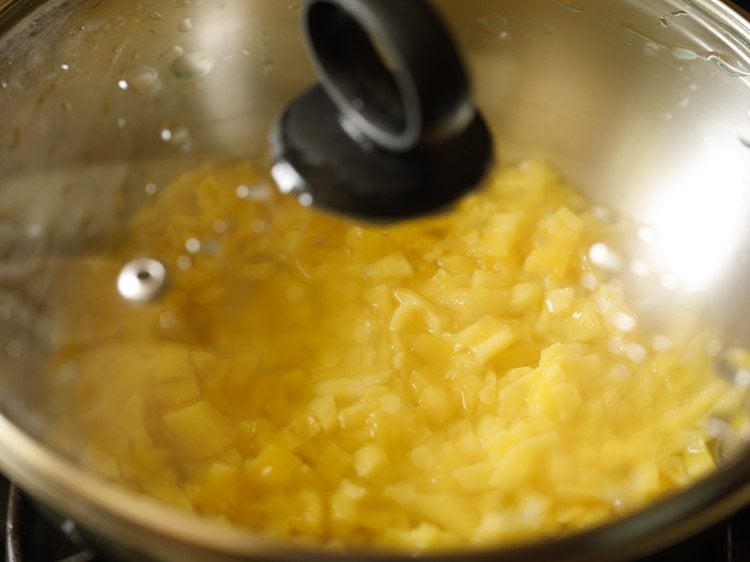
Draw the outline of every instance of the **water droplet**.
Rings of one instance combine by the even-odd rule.
[[[587,272],[581,276],[581,285],[586,289],[593,292],[598,288],[599,282],[596,276],[593,273]]]
[[[160,55],[160,59],[175,59],[182,56],[184,53],[184,48],[179,45],[174,45],[170,47]]]
[[[186,79],[196,79],[207,75],[212,70],[214,63],[213,58],[205,54],[198,52],[188,52],[176,59],[170,66],[170,70],[175,77]]]
[[[179,146],[186,152],[189,152],[192,148],[192,141],[189,129],[183,126],[164,126],[160,131],[160,137],[162,141],[168,144]]]
[[[688,97],[682,97],[679,101],[678,103],[679,107],[685,109],[689,107],[690,103],[690,98]]]
[[[228,229],[228,225],[226,221],[222,220],[217,220],[213,223],[212,227],[215,233],[220,234],[221,234],[225,233]]]
[[[251,224],[251,229],[254,233],[259,234],[264,233],[267,227],[266,223],[263,220],[259,219],[255,219]]]
[[[118,83],[122,90],[130,89],[138,93],[144,93],[152,89],[159,79],[159,74],[157,70],[150,66],[140,65],[125,69],[122,74],[122,78]],[[122,87],[121,83],[125,83],[125,87]]]
[[[157,21],[162,19],[163,17],[161,13],[157,11],[154,11],[149,14],[149,19],[151,19]]]
[[[493,14],[478,18],[478,22],[488,31],[491,33],[498,33],[504,29],[508,24],[508,20],[504,16],[497,14]]]
[[[673,340],[667,336],[660,334],[656,334],[652,339],[651,345],[655,351],[660,352],[665,352],[669,351],[673,348],[674,344]]]
[[[181,32],[187,32],[191,30],[192,30],[192,23],[191,18],[184,18],[178,25],[178,30]]]
[[[740,134],[738,138],[741,144],[748,148],[750,148],[750,131],[746,131],[746,132]]]
[[[599,205],[592,205],[589,210],[590,214],[599,221],[612,225],[616,223],[618,218],[616,213],[610,208]]]
[[[666,121],[671,121],[673,118],[673,114],[669,112],[666,112],[662,114],[662,118]]]
[[[45,226],[40,223],[32,223],[27,226],[26,231],[27,236],[32,239],[39,239],[44,235],[45,231]]]
[[[556,33],[556,28],[552,26],[549,26],[545,28],[544,33],[547,35],[551,35],[555,33]]]
[[[629,268],[632,273],[637,276],[644,278],[649,277],[652,273],[652,268],[645,262],[638,260],[633,260],[630,264]]]
[[[167,311],[162,313],[159,317],[159,323],[161,328],[165,330],[171,330],[176,326],[177,322],[177,318],[174,312],[170,311]]]
[[[611,324],[620,332],[627,333],[634,331],[637,326],[637,322],[636,318],[629,314],[619,311],[618,311],[609,318]]]
[[[580,5],[570,0],[560,0],[559,3],[560,7],[572,13],[580,13],[584,10]]]
[[[605,243],[596,243],[589,249],[589,258],[592,263],[608,271],[619,271],[622,267],[622,257]]]
[[[129,86],[126,80],[122,79],[119,79],[117,83],[117,85],[120,89],[124,91],[128,89],[130,87]]]
[[[0,89],[7,89],[8,85],[8,82],[4,81],[0,81]]]
[[[21,342],[17,340],[13,340],[8,342],[6,346],[6,353],[9,357],[14,358],[18,358],[22,355],[23,349]]]
[[[654,242],[656,238],[656,232],[651,228],[647,226],[643,226],[638,229],[637,235],[639,239],[644,242],[648,244]]]
[[[60,65],[60,67],[63,71],[67,71],[70,69],[70,65],[65,63],[64,63]]]
[[[119,117],[117,120],[117,126],[122,129],[123,128],[127,125],[127,122],[125,118],[123,117]]]
[[[187,240],[185,244],[185,248],[188,253],[194,254],[198,253],[201,249],[201,241],[196,238],[192,237]]]
[[[62,109],[67,112],[71,110],[72,109],[72,105],[71,102],[67,101],[63,101],[61,105]]]
[[[177,260],[177,267],[182,271],[186,271],[190,269],[192,265],[192,259],[186,255],[181,255]]]
[[[626,346],[625,356],[631,361],[635,363],[642,363],[647,358],[648,354],[646,349],[642,346],[636,343],[631,343]]]
[[[304,207],[308,207],[312,206],[313,202],[313,198],[311,194],[307,193],[302,193],[299,197],[299,203]]]
[[[153,195],[157,193],[158,189],[157,185],[156,184],[152,182],[148,182],[145,186],[144,188],[145,192],[149,195]]]
[[[671,54],[674,59],[689,61],[698,59],[699,55],[691,49],[682,47],[673,47],[671,50]]]

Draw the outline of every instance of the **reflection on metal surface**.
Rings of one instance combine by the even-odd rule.
[[[167,279],[167,271],[163,264],[156,260],[148,258],[141,258],[128,263],[122,269],[117,280],[118,291],[123,298],[129,301],[140,303],[151,301],[159,296],[164,290]],[[199,242],[191,238],[188,242],[188,251],[190,251],[189,243],[194,240],[200,246]]]

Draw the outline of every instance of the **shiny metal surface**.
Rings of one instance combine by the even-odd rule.
[[[126,2],[54,1],[0,3],[0,22],[6,22],[0,42],[0,294],[0,448],[0,467],[32,493],[104,536],[114,536],[160,560],[308,559],[331,560],[339,556],[296,550],[157,506],[80,471],[63,455],[49,450],[39,441],[47,422],[44,390],[38,383],[46,352],[55,341],[47,322],[56,310],[45,298],[58,259],[75,252],[94,252],[102,234],[114,231],[147,197],[151,186],[162,186],[182,171],[208,159],[266,158],[267,134],[283,107],[313,80],[297,26],[297,3],[256,0],[149,0]],[[750,346],[750,295],[745,277],[750,269],[750,25],[738,12],[716,0],[467,0],[434,2],[447,18],[471,66],[478,104],[488,120],[505,163],[534,156],[548,159],[600,204],[650,224],[660,235],[655,251],[665,269],[685,288],[707,292],[713,319],[728,330],[729,339]],[[564,540],[511,550],[458,555],[455,560],[593,560],[626,558],[688,534],[750,500],[750,458],[743,456],[691,489],[624,521]],[[11,27],[28,8],[32,13]]]

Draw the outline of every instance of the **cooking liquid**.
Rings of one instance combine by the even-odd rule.
[[[73,258],[59,277],[58,353],[49,367],[50,407],[59,414],[48,439],[97,473],[165,502],[211,518],[224,519],[270,536],[314,539],[334,547],[365,546],[413,551],[516,542],[590,527],[686,485],[715,468],[712,439],[702,423],[710,412],[737,426],[742,393],[715,376],[715,337],[688,312],[656,333],[628,305],[606,253],[614,231],[545,164],[530,162],[495,172],[487,187],[445,214],[387,226],[366,225],[301,206],[293,199],[278,196],[249,164],[223,169],[208,166],[184,175],[132,218],[126,233],[96,257]],[[158,301],[140,307],[124,301],[116,292],[117,273],[126,262],[146,256],[163,261],[169,273],[169,289]]]

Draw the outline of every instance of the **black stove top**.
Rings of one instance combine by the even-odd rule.
[[[110,562],[85,546],[84,542],[78,535],[74,524],[69,519],[53,525],[50,517],[42,514],[38,505],[30,501],[6,480],[0,476],[0,520],[3,524],[6,562]],[[750,507],[708,530],[662,552],[637,562],[750,562]]]

